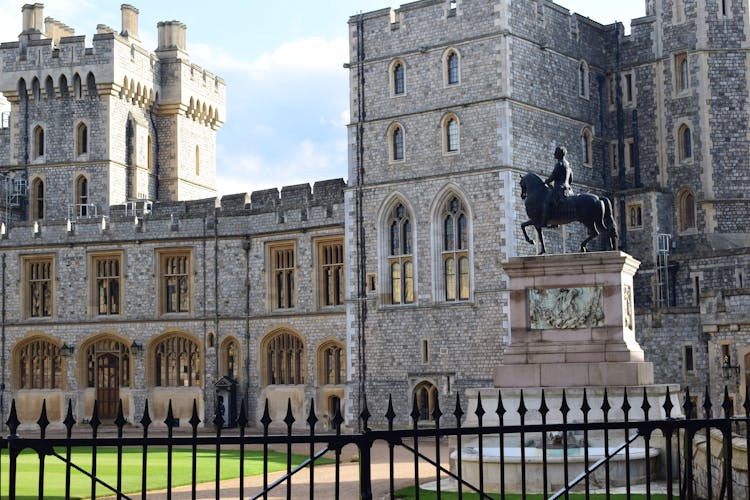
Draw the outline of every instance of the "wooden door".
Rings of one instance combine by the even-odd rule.
[[[119,357],[114,354],[109,353],[98,356],[97,361],[97,400],[99,419],[116,419],[119,399]]]

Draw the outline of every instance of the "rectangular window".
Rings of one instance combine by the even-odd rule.
[[[682,53],[675,55],[674,60],[675,86],[676,92],[679,93],[687,91],[689,87],[689,73],[687,53]]]
[[[642,203],[634,203],[628,204],[626,208],[627,214],[627,223],[628,229],[641,229],[643,225],[642,217],[643,207]]]
[[[26,316],[30,318],[36,318],[51,317],[53,313],[54,298],[53,287],[53,273],[54,269],[52,256],[36,257],[24,258],[24,265],[26,280],[25,294],[26,302]]]
[[[607,78],[607,100],[610,110],[614,109],[616,104],[616,80],[614,74],[609,74]]]
[[[694,372],[695,368],[694,357],[694,349],[692,345],[685,345],[683,353],[683,366],[686,373]]]
[[[289,242],[281,244],[275,244],[269,247],[269,256],[271,264],[272,278],[270,285],[273,309],[287,309],[294,308],[296,304],[295,277],[295,246],[293,242]]]
[[[337,237],[336,239],[319,241],[317,245],[318,266],[319,278],[319,302],[321,306],[335,306],[344,304],[344,285],[345,281],[344,272],[344,250],[343,239]]]
[[[421,343],[421,352],[422,364],[426,364],[429,363],[430,358],[429,357],[429,342],[427,339],[423,339]]]
[[[631,106],[635,104],[635,89],[634,85],[635,83],[634,73],[633,71],[623,74],[623,93],[624,105]]]
[[[173,251],[164,251],[160,253],[160,260],[161,313],[186,313],[190,311],[190,268],[191,254],[189,250],[175,250]]]
[[[617,141],[611,141],[609,147],[609,153],[611,172],[613,177],[617,176],[619,172],[618,153],[618,145]]]
[[[93,284],[94,288],[92,294],[94,301],[93,308],[95,315],[119,315],[121,308],[121,298],[122,258],[121,254],[109,254],[105,255],[93,255],[91,258],[91,266],[93,277]]]
[[[631,171],[634,166],[635,157],[635,153],[634,138],[629,138],[625,139],[624,158],[625,170],[626,172]]]

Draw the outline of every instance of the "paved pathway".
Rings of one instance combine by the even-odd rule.
[[[390,498],[388,445],[377,441],[372,448],[372,480],[373,498],[377,500]],[[354,446],[347,446],[342,452],[342,463],[340,469],[340,499],[359,499],[359,464],[356,460],[357,450]],[[414,485],[414,455],[403,448],[396,448],[394,462],[394,481],[396,490]],[[335,471],[334,464],[315,466],[315,499],[334,499]],[[303,470],[294,476],[292,488],[292,499],[309,499],[309,471]],[[220,485],[220,498],[225,499],[239,498],[239,479],[222,481]],[[263,476],[245,477],[245,497],[250,498],[262,490]],[[420,482],[436,480],[436,468],[422,461],[419,468]],[[198,497],[202,499],[215,498],[215,483],[199,485]],[[173,500],[191,499],[191,487],[187,486],[174,489],[172,495]],[[286,487],[283,483],[273,490],[267,498],[276,500],[286,498]],[[434,460],[435,454],[434,443],[420,443],[420,452]],[[448,451],[447,444],[443,443],[441,447],[441,464],[448,469]],[[149,492],[148,499],[161,500],[167,498],[165,492]],[[282,472],[269,474],[269,484],[285,474]],[[305,446],[295,449],[295,453],[309,454],[309,447]]]

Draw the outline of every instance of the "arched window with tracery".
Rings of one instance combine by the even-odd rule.
[[[680,232],[684,232],[696,228],[696,206],[694,193],[689,189],[683,189],[678,195],[677,199],[678,203],[678,227]]]
[[[82,175],[77,178],[75,187],[77,212],[80,217],[85,217],[89,216],[89,196],[88,179]]]
[[[32,220],[40,220],[44,219],[44,182],[41,178],[37,178],[32,182],[31,195],[32,199],[30,205],[32,211],[31,216]]]
[[[88,129],[86,123],[80,123],[76,129],[76,154],[79,156],[88,153]]]
[[[404,161],[404,130],[400,124],[394,124],[390,127],[389,134],[389,155],[391,161]]]
[[[131,358],[129,345],[115,338],[105,337],[90,343],[84,347],[85,351],[85,377],[86,387],[97,387],[97,382],[103,382],[98,385],[104,385],[104,381],[98,379],[102,374],[101,370],[98,372],[97,368],[102,366],[101,357],[114,357],[116,363],[112,365],[115,369],[117,384],[121,387],[131,387]]]
[[[461,301],[468,300],[470,296],[469,230],[468,223],[468,217],[461,201],[458,197],[453,196],[445,204],[442,211],[442,248],[443,280],[445,288],[444,297],[446,301]]]
[[[39,125],[34,128],[33,136],[34,140],[34,146],[33,150],[34,154],[34,158],[39,158],[44,156],[45,152],[45,132],[43,128]]]
[[[59,346],[47,338],[37,337],[24,343],[17,348],[14,356],[15,360],[18,389],[60,389],[63,385],[63,364]]]
[[[592,147],[593,135],[591,131],[588,127],[585,127],[582,132],[581,137],[581,145],[582,157],[584,165],[591,166],[593,163],[593,152]]]
[[[433,414],[438,396],[437,388],[431,383],[427,381],[423,381],[416,386],[412,394],[419,414],[418,420],[425,421],[429,421],[433,420]]]
[[[459,133],[459,122],[457,116],[450,114],[443,119],[443,135],[444,153],[457,153],[459,150],[459,142],[460,138]]]
[[[305,348],[303,339],[298,335],[289,331],[280,331],[270,335],[263,344],[263,351],[265,355],[265,367],[264,380],[266,385],[295,385],[304,384],[305,374]]]
[[[172,334],[154,344],[153,353],[154,385],[174,387],[186,386],[201,386],[201,356],[198,343],[192,339],[185,336]]]
[[[336,341],[329,341],[320,346],[317,357],[318,377],[318,385],[332,385],[343,384],[346,378],[345,355],[344,345],[340,342]]]
[[[450,49],[445,52],[443,63],[444,71],[444,81],[445,85],[454,85],[460,83],[460,57],[458,53],[455,49]]]
[[[390,272],[391,304],[409,304],[414,302],[414,269],[413,246],[413,229],[411,219],[404,205],[400,202],[391,212],[388,225],[388,261]]]
[[[690,129],[687,125],[683,125],[679,128],[678,135],[678,155],[680,161],[686,161],[692,159],[692,134]]]
[[[392,95],[403,95],[405,92],[405,66],[404,62],[400,60],[397,60],[391,63],[391,91]]]
[[[589,98],[589,71],[587,63],[584,61],[580,61],[578,69],[578,83],[579,97],[585,98]]]
[[[87,76],[87,94],[89,98],[93,98],[98,97],[98,93],[97,86],[94,74],[90,71]]]
[[[239,380],[240,370],[240,348],[238,340],[230,336],[222,344],[220,365],[221,371],[221,375],[230,377],[235,380]]]

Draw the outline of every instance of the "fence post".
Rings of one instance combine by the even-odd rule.
[[[360,482],[360,500],[371,500],[373,499],[371,484],[371,470],[372,466],[371,461],[371,451],[372,443],[369,436],[369,432],[366,429],[358,440],[359,456]]]

